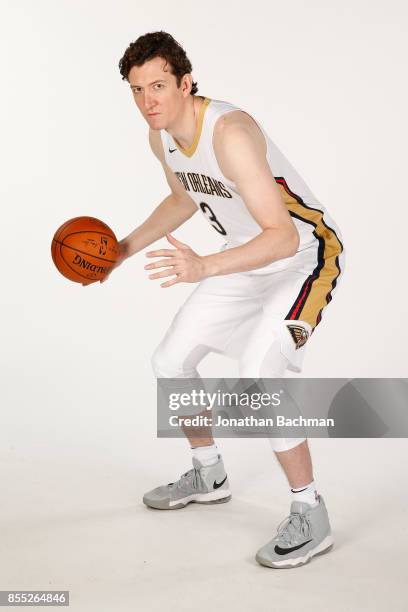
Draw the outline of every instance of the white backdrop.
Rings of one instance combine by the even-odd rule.
[[[84,465],[85,460],[111,469],[118,463],[131,472],[162,453],[174,453],[174,470],[187,458],[185,440],[159,441],[155,439],[155,384],[149,359],[177,310],[194,285],[179,285],[165,289],[147,278],[144,253],[137,254],[112,274],[108,282],[85,287],[67,281],[55,270],[50,253],[52,235],[63,222],[78,215],[94,215],[109,224],[120,239],[132,231],[168,193],[165,178],[147,143],[147,128],[118,69],[118,62],[128,44],[145,32],[164,28],[183,44],[193,64],[193,74],[202,95],[227,100],[245,109],[260,121],[341,228],[346,252],[346,273],[307,349],[303,377],[406,377],[406,255],[407,197],[405,192],[407,127],[406,38],[407,10],[404,1],[354,0],[328,3],[324,0],[282,2],[254,0],[251,4],[209,0],[204,5],[185,1],[146,3],[122,0],[98,1],[23,1],[1,3],[0,61],[1,65],[1,189],[3,234],[1,398],[4,469],[14,476],[6,484],[14,500],[3,502],[3,516],[18,516],[29,493],[34,514],[36,495],[18,483],[28,462],[39,461]],[[213,229],[197,214],[174,235],[202,254],[215,251],[220,245]],[[199,369],[204,376],[236,376],[236,363],[221,356],[209,355]],[[253,462],[264,461],[271,451],[266,446],[250,457]],[[229,440],[224,444],[238,461],[239,449]],[[148,473],[140,488],[156,484]],[[32,470],[40,478],[42,468]],[[66,478],[73,477],[67,466]]]

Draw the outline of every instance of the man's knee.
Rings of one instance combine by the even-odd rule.
[[[152,355],[151,362],[154,374],[158,378],[197,378],[199,375],[196,369],[196,360],[191,358],[191,355],[183,355],[182,358],[171,348],[171,344],[165,341],[163,341],[156,349]]]
[[[151,362],[152,368],[154,373],[157,378],[173,378],[178,376],[180,372],[180,369],[175,362],[171,355],[170,351],[166,349],[162,342],[156,349],[153,354],[151,358]]]

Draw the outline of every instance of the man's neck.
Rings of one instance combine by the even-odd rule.
[[[188,149],[192,144],[195,137],[199,112],[201,106],[204,100],[202,97],[190,95],[182,109],[179,116],[173,125],[167,131],[177,142],[182,149]]]

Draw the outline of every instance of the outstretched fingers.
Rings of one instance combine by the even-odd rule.
[[[172,267],[167,269],[163,271],[153,274],[149,275],[149,279],[154,279],[161,278],[169,276],[173,276],[178,273],[177,272],[174,266]]]

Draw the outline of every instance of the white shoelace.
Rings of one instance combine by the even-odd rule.
[[[292,513],[279,524],[277,530],[278,538],[284,542],[290,544],[297,542],[300,536],[307,538],[312,535],[312,528],[309,520],[305,515],[297,513]]]
[[[200,476],[199,471],[195,468],[193,468],[182,474],[180,478],[177,482],[173,483],[169,483],[169,486],[176,487],[181,490],[191,488],[197,489],[200,481]]]

